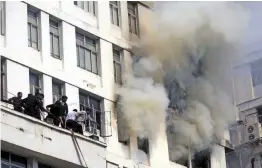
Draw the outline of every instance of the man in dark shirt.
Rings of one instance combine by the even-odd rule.
[[[32,94],[27,95],[29,96],[28,97],[22,100],[22,104],[25,108],[25,114],[26,114],[41,120],[40,111],[40,110],[44,111],[48,111],[43,107],[43,101],[44,95],[39,93],[36,93],[34,97]]]
[[[22,92],[18,92],[17,95],[17,97],[13,97],[8,100],[9,103],[13,104],[14,108],[14,110],[21,112],[23,112],[22,101]]]
[[[46,107],[50,112],[47,117],[47,119],[49,118],[53,120],[54,125],[59,126],[59,125],[61,122],[60,113],[60,109],[58,105],[56,104],[49,104],[51,105],[47,105]]]
[[[64,129],[65,127],[65,123],[66,117],[68,113],[68,106],[66,102],[68,98],[67,96],[62,96],[62,98],[56,102],[55,103],[59,108],[60,113],[60,117],[62,121],[61,125]]]
[[[51,104],[46,107],[48,109],[50,109],[50,113],[52,113],[48,115],[47,118],[49,118],[53,119],[54,123],[54,125],[59,126],[60,122],[63,128],[65,128],[65,119],[68,113],[68,106],[66,102],[68,98],[66,97],[68,96],[62,96],[62,98],[54,103],[55,104]]]

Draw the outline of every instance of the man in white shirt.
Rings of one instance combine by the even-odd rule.
[[[71,111],[67,114],[66,121],[66,127],[73,130],[74,132],[78,133],[83,134],[83,130],[81,125],[80,124],[76,122],[76,120],[78,116],[87,113],[84,111],[77,112],[77,109],[73,109],[75,110]]]

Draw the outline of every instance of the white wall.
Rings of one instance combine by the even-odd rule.
[[[29,92],[30,92],[29,83],[29,70],[28,68],[14,62],[9,60],[6,61],[7,83],[7,89],[9,93],[7,94],[9,99],[10,98],[14,96],[13,94],[15,94],[16,97],[17,92],[21,92],[23,93],[23,97],[26,97]]]

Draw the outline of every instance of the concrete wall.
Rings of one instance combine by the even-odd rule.
[[[60,128],[49,125],[31,117],[10,110],[3,107],[1,109],[1,142],[5,142],[20,147],[24,148],[31,151],[31,153],[35,153],[35,156],[47,155],[54,158],[53,162],[55,165],[55,159],[62,160],[75,164],[75,166],[80,165],[84,166],[84,160],[87,162],[88,167],[105,167],[106,162],[105,157],[105,144],[103,144],[79,135],[75,135],[80,148],[82,153],[85,158],[83,159],[80,152],[77,147],[72,138],[70,131],[64,130]]]

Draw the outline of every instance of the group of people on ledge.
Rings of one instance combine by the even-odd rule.
[[[67,102],[68,98],[67,96],[63,96],[58,100],[54,103],[46,106],[46,109],[43,104],[44,94],[40,93],[36,93],[35,95],[31,94],[28,94],[27,98],[22,99],[23,95],[22,92],[18,92],[16,96],[11,98],[6,102],[13,105],[15,110],[19,112],[23,113],[38,119],[41,120],[43,117],[43,120],[47,122],[51,121],[55,126],[59,126],[59,125],[63,128],[65,128],[73,131],[77,133],[83,134],[83,131],[82,124],[80,124],[78,118],[82,118],[83,120],[89,120],[93,122],[94,122],[90,116],[91,111],[79,111],[75,109],[69,112]],[[48,114],[46,117],[42,116],[43,112],[45,112]]]

